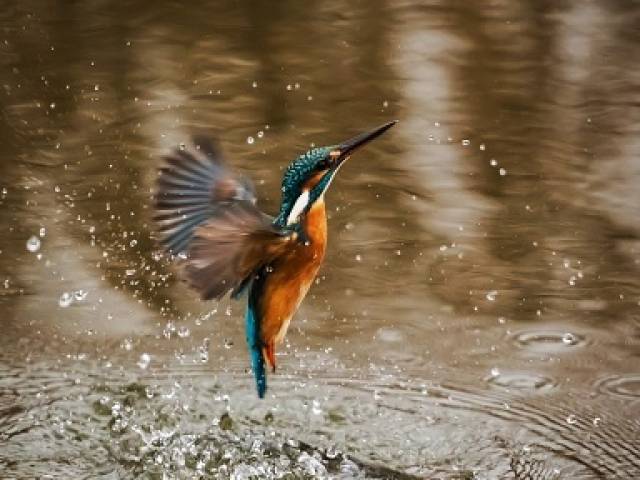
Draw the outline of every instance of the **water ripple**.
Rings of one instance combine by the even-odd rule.
[[[613,395],[619,397],[634,399],[640,399],[640,374],[629,374],[625,375],[614,375],[601,378],[595,384],[596,389],[600,392],[609,395]]]

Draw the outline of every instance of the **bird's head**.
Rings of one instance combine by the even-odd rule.
[[[323,196],[341,165],[359,148],[381,135],[398,122],[391,121],[372,130],[365,132],[337,145],[314,148],[301,155],[288,166],[284,174],[282,184],[282,203],[276,223],[281,226],[296,224],[311,206]]]

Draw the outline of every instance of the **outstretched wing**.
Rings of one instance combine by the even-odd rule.
[[[274,227],[271,218],[256,209],[254,188],[250,181],[234,172],[225,165],[217,148],[206,138],[193,138],[193,146],[178,149],[165,158],[166,164],[160,171],[157,184],[155,221],[157,225],[159,240],[166,250],[174,254],[185,254],[184,273],[191,286],[197,290],[203,299],[221,298],[230,290],[237,292],[250,280],[255,272],[286,250],[288,244],[295,239],[295,234]]]
[[[234,201],[217,210],[209,220],[197,228],[188,250],[188,257],[184,268],[185,274],[192,287],[199,291],[203,299],[220,298],[230,290],[238,291],[248,278],[263,266],[269,263],[288,249],[296,237],[295,233],[280,230],[274,227],[269,217],[263,214],[251,203],[244,201]]]
[[[233,201],[244,201],[255,204],[255,191],[252,183],[246,178],[239,175],[226,166],[218,149],[207,137],[194,137],[192,145],[180,147],[165,158],[165,165],[160,169],[157,183],[155,220],[158,228],[159,240],[166,250],[176,255],[186,251],[196,227],[204,222],[220,208]]]

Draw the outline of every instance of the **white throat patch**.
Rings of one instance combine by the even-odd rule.
[[[301,194],[296,200],[292,209],[291,210],[287,219],[287,225],[291,225],[297,221],[300,215],[308,205],[310,194],[309,190],[304,190]]]

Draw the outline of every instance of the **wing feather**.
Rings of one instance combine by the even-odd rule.
[[[175,150],[165,158],[165,165],[159,170],[154,217],[160,242],[167,251],[173,254],[186,253],[183,268],[186,279],[199,292],[203,299],[220,298],[230,290],[235,294],[240,293],[262,267],[282,252],[295,235],[273,226],[273,220],[259,211],[255,206],[256,199],[253,184],[246,178],[236,173],[226,165],[218,148],[211,140],[205,137],[194,137],[190,145]]]
[[[255,191],[250,181],[227,167],[218,148],[211,140],[204,137],[194,137],[190,145],[176,149],[165,158],[165,165],[160,169],[157,184],[155,220],[161,244],[171,253],[178,254],[186,250],[196,228],[230,202],[241,201],[255,203]]]
[[[244,201],[231,202],[220,210],[197,229],[188,250],[188,254],[184,269],[185,275],[192,287],[198,291],[203,299],[221,298],[230,290],[236,291],[262,267],[286,251],[295,238],[295,234],[282,231],[273,226],[272,222],[251,203]]]

